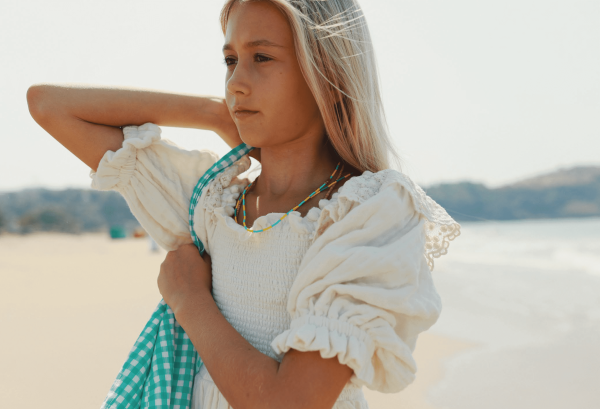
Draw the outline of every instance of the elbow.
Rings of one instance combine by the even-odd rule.
[[[56,114],[58,105],[56,95],[53,91],[56,87],[51,84],[45,83],[37,83],[30,86],[27,90],[26,96],[28,107],[30,114],[39,125],[49,117]]]
[[[44,110],[43,108],[47,85],[43,84],[34,84],[29,87],[27,91],[26,96],[28,107],[30,114],[35,121],[39,123],[43,116]]]

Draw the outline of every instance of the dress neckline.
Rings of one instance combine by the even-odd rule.
[[[240,238],[246,238],[250,236],[257,236],[274,233],[281,229],[274,228],[258,234],[254,234],[246,230],[243,225],[236,223],[233,217],[236,200],[241,193],[252,181],[247,178],[239,176],[249,170],[251,163],[249,157],[246,155],[224,171],[213,180],[206,190],[204,202],[204,207],[211,210],[216,217],[224,222],[226,226],[240,234]],[[321,199],[317,205],[310,208],[304,217],[297,211],[293,211],[278,225],[300,234],[312,234],[316,232],[320,216],[326,206],[333,207],[340,197],[348,195],[355,197],[357,192],[353,193],[352,190],[362,190],[371,175],[376,175],[368,170],[361,174],[350,177],[346,181],[330,199]],[[280,212],[270,212],[255,219],[250,229],[262,229],[267,227],[286,213]],[[371,196],[374,192],[369,189],[364,198]]]
[[[315,219],[315,212],[318,211],[318,213],[335,198],[337,199],[338,193],[347,182],[354,178],[363,175],[361,174],[349,178],[341,185],[335,193],[332,193],[329,199],[327,199],[327,195],[323,198],[318,200],[317,205],[310,207],[303,217],[300,211],[295,210],[291,211],[288,216],[282,219],[280,223],[284,223],[286,219],[293,216],[302,220],[309,220],[316,223],[318,216]],[[263,221],[268,219],[269,223],[265,226],[267,227],[272,223],[278,220],[288,212],[270,212],[263,215],[259,216],[253,221],[252,226],[248,226],[248,229],[255,230],[257,220],[263,218],[265,219],[260,221],[261,228],[265,228]],[[235,216],[235,207],[237,204],[237,199],[241,197],[241,192],[234,200],[233,204],[234,210],[234,215],[230,216],[233,222],[247,231],[242,224],[236,221]],[[242,191],[255,181],[248,181],[248,183],[240,184],[240,190]],[[238,214],[238,220],[242,215],[240,205],[240,214]],[[313,214],[309,217],[312,210]]]
[[[320,199],[317,205],[310,208],[304,217],[299,211],[293,211],[276,226],[271,231],[282,225],[290,224],[294,227],[305,227],[300,229],[293,229],[299,232],[309,234],[314,232],[318,219],[323,208],[328,205],[336,201],[339,195],[339,192],[345,184],[340,187],[336,193],[333,193],[330,199]],[[224,211],[223,217],[227,225],[237,231],[249,234],[253,234],[244,228],[245,227],[235,221],[233,214],[237,198],[243,189],[251,183],[249,180],[245,183],[229,186],[223,190],[221,207]],[[271,212],[260,216],[255,219],[249,229],[253,230],[257,229],[261,229],[269,226],[283,216],[287,212]],[[358,175],[348,179],[348,181],[352,179],[362,175]],[[262,232],[254,235],[266,234]],[[233,200],[231,200],[231,195],[233,195]]]

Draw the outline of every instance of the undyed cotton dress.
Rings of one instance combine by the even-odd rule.
[[[194,223],[196,232],[212,259],[213,296],[223,315],[234,328],[259,351],[280,362],[287,350],[319,351],[323,358],[335,357],[355,371],[333,409],[368,409],[361,386],[387,393],[398,392],[414,381],[417,367],[412,355],[419,334],[432,326],[441,314],[441,301],[432,280],[433,258],[446,253],[449,241],[458,236],[460,227],[446,212],[405,175],[394,170],[364,173],[348,180],[330,200],[322,200],[303,217],[295,211],[274,228],[262,233],[251,234],[232,219],[236,199],[250,180],[238,176],[250,167],[250,159],[245,156],[214,179],[204,191],[195,209]],[[160,246],[169,251],[192,241],[188,225],[190,196],[198,180],[219,158],[209,150],[184,150],[168,140],[161,139],[161,129],[155,124],[147,123],[141,126],[124,127],[124,144],[117,152],[107,151],[96,172],[91,172],[92,187],[99,190],[116,190],[124,196],[136,218]],[[192,399],[192,409],[231,409],[204,365],[195,378]],[[284,213],[272,213],[257,218],[252,228],[261,229],[275,222]]]

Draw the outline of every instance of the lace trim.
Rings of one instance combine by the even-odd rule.
[[[425,225],[426,234],[427,238],[425,248],[425,254],[427,258],[429,267],[433,272],[434,264],[434,258],[438,258],[448,253],[450,242],[460,235],[460,225],[446,212],[447,211],[425,193],[421,187],[416,184],[404,174],[398,173],[403,186],[410,192],[413,199],[416,210],[425,216],[428,220]]]
[[[222,207],[222,202],[224,190],[232,183],[238,184],[243,182],[236,177],[250,168],[251,162],[247,155],[245,156],[228,168],[224,170],[221,174],[217,175],[214,180],[209,183],[204,194],[204,198],[202,201],[204,209],[213,210],[218,207]]]

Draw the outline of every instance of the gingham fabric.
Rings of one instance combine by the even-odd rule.
[[[127,359],[119,373],[100,409],[190,409],[194,378],[202,366],[202,362],[191,341],[181,326],[176,322],[173,311],[162,299],[158,305],[130,352]],[[242,143],[219,160],[200,178],[192,194],[189,211],[189,225],[191,236],[200,253],[204,254],[204,247],[198,238],[193,227],[194,210],[204,188],[221,172],[255,148]]]
[[[194,210],[204,188],[215,176],[240,159],[254,149],[254,148],[243,143],[233,149],[210,168],[205,173],[198,182],[194,190],[190,201],[189,214],[189,227],[191,235],[195,244],[202,255],[204,252],[204,246],[198,238],[193,227],[193,222]]]

